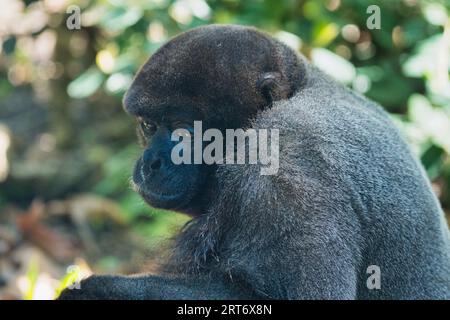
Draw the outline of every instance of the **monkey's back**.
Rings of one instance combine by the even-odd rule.
[[[255,128],[278,128],[280,132],[280,167],[278,175],[270,178],[272,191],[277,193],[277,188],[290,189],[290,197],[283,198],[287,207],[299,207],[296,219],[309,219],[308,228],[312,225],[320,230],[322,218],[315,220],[314,211],[318,211],[317,216],[330,214],[328,219],[337,221],[338,227],[324,226],[322,231],[316,229],[318,235],[325,238],[337,227],[347,232],[347,241],[357,257],[358,283],[357,298],[376,298],[412,299],[423,298],[450,298],[450,246],[448,229],[443,212],[423,169],[385,112],[376,104],[338,84],[313,67],[308,67],[306,85],[290,100],[277,103],[272,109],[261,114],[255,121]],[[381,273],[381,290],[367,290],[366,281],[369,276],[366,272],[369,265],[379,266]],[[351,212],[337,212],[336,208],[349,208]],[[306,232],[300,222],[297,232]],[[325,193],[320,198],[313,193]],[[301,212],[306,208],[313,212]],[[306,184],[311,191],[301,186]],[[336,219],[335,214],[343,215]]]

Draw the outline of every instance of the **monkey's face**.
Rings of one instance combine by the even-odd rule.
[[[207,175],[207,171],[205,165],[197,164],[175,164],[171,156],[173,148],[178,142],[172,140],[172,135],[175,129],[185,129],[191,134],[186,136],[180,137],[185,141],[192,138],[193,130],[193,120],[188,120],[190,116],[185,116],[180,119],[180,116],[172,117],[166,115],[163,120],[153,120],[143,117],[138,117],[138,135],[145,149],[136,164],[133,175],[133,182],[137,190],[144,199],[153,207],[185,211],[189,211],[188,207],[195,205],[192,203],[197,194],[202,190]]]
[[[192,129],[195,120],[202,121],[202,129],[215,128],[220,130],[229,129],[244,128],[250,125],[252,117],[276,100],[290,97],[301,82],[301,72],[299,59],[290,49],[261,33],[245,27],[212,25],[195,29],[174,38],[156,52],[139,71],[124,98],[124,106],[127,112],[137,118],[139,123],[139,131],[145,146],[145,151],[137,163],[133,177],[136,188],[146,201],[154,207],[173,209],[194,214],[208,205],[209,195],[220,190],[212,190],[211,185],[215,165],[195,164],[175,164],[171,158],[172,149],[179,143],[171,139],[172,132],[178,128]]]

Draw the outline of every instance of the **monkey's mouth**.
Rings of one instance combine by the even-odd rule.
[[[175,209],[185,205],[186,201],[185,193],[182,192],[178,193],[168,193],[156,192],[151,190],[142,183],[140,183],[133,181],[132,185],[134,190],[151,206],[156,208],[167,209]]]
[[[136,180],[132,182],[133,189],[150,205],[155,208],[168,209],[175,209],[179,208],[183,206],[188,202],[189,202],[185,192],[175,193],[169,193],[157,192],[153,191],[148,187],[146,186],[144,181],[136,181]]]
[[[150,191],[145,188],[139,192],[142,197],[147,203],[156,208],[177,210],[176,209],[184,206],[189,200],[184,193],[172,194],[167,194]]]
[[[154,191],[148,186],[148,182],[139,174],[138,175],[134,174],[131,183],[132,188],[149,204],[154,207],[158,208],[171,209],[178,207],[179,203],[183,201],[183,193],[170,193],[158,192]]]
[[[162,207],[173,208],[177,206],[177,205],[183,197],[183,193],[177,194],[166,194],[162,193],[154,192],[150,190],[145,190],[144,193],[144,197],[149,199],[149,200],[153,205],[158,204],[160,205],[156,207]]]
[[[148,175],[144,172],[141,159],[139,159],[132,176],[132,188],[151,206],[157,208],[175,210],[183,208],[189,204],[195,194],[194,189],[192,186],[196,184],[196,181],[191,181],[191,183],[187,183],[185,187],[181,189],[177,186],[176,186],[174,181],[171,181],[170,177]]]

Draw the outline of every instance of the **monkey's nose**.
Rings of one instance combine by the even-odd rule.
[[[156,171],[160,169],[162,164],[162,161],[160,157],[156,155],[155,154],[155,153],[150,150],[146,150],[143,155],[143,158],[144,166],[146,166],[150,169],[154,171]]]
[[[161,160],[159,159],[157,159],[151,163],[150,167],[152,170],[156,170],[155,171],[160,169],[161,165]]]

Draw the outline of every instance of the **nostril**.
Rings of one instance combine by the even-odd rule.
[[[162,160],[158,159],[156,160],[152,163],[150,167],[151,167],[152,170],[156,170],[160,169],[161,165],[161,161]]]

